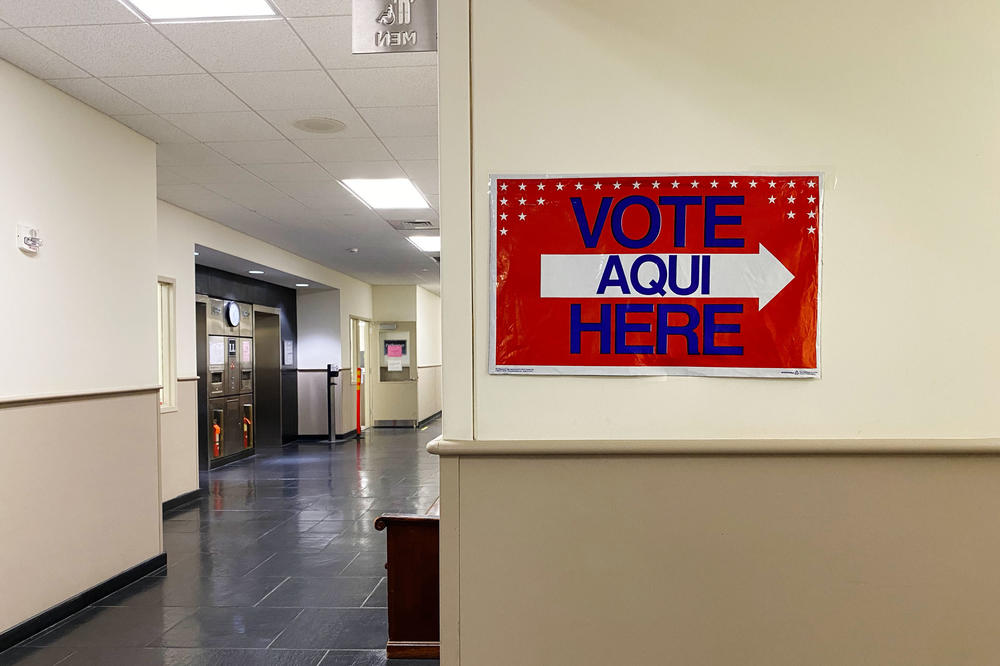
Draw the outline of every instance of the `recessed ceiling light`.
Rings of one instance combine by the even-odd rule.
[[[119,0],[125,5],[150,21],[194,21],[217,20],[254,19],[276,17],[277,13],[267,0]]]
[[[347,251],[350,253],[357,253],[359,252],[359,248],[349,248]]]
[[[387,179],[346,179],[342,181],[351,191],[371,207],[377,209],[425,209],[430,207],[410,180],[405,178],[389,178]]]
[[[295,286],[298,287],[302,288],[309,287],[309,284],[307,283],[296,283]]]
[[[264,271],[260,270],[249,270],[248,273],[252,275],[260,275],[264,274]]]
[[[410,242],[424,252],[440,252],[441,246],[441,241],[440,236],[424,236],[412,235],[407,237]]]
[[[312,133],[319,133],[326,134],[339,132],[346,128],[345,123],[335,119],[327,117],[311,117],[298,120],[293,123],[293,126],[300,130]]]

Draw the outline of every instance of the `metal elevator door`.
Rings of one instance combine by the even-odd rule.
[[[256,447],[280,447],[282,443],[281,370],[281,346],[279,320],[279,315],[261,312],[254,312],[254,371],[255,379]]]

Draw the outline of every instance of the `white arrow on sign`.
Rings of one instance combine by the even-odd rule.
[[[760,243],[757,254],[658,254],[654,255],[626,254],[617,255],[599,254],[541,255],[541,298],[757,298],[761,310],[794,278],[793,274]],[[609,261],[614,256],[621,260],[621,271],[612,268],[604,292],[599,292]],[[690,294],[680,293],[691,288],[693,269],[697,271],[697,288]],[[676,267],[676,276],[661,267],[668,267],[673,263]],[[634,275],[632,265],[645,256]]]

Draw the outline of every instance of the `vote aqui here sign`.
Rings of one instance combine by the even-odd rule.
[[[804,174],[706,174],[579,176],[492,176],[490,181],[492,250],[492,271],[490,372],[496,374],[675,375],[766,377],[818,377],[818,340],[822,175]]]

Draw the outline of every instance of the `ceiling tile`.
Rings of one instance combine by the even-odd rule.
[[[214,164],[231,164],[228,160],[203,144],[197,143],[162,143],[157,145],[157,165],[166,166],[180,166]]]
[[[171,171],[193,183],[205,185],[229,184],[238,183],[251,183],[258,187],[262,184],[258,178],[239,166],[226,162],[227,163],[197,165],[175,166],[170,167]]]
[[[255,21],[232,21],[159,24],[158,29],[192,58],[210,72],[243,72],[316,69],[319,64],[288,24],[282,20],[259,20]]]
[[[376,139],[355,139],[346,138],[342,139],[323,139],[297,140],[295,143],[315,160],[319,162],[344,162],[388,160],[392,158],[383,145]]]
[[[157,183],[158,187],[163,186],[170,186],[175,185],[190,184],[189,180],[173,171],[171,167],[161,167],[156,168],[157,178]]]
[[[165,120],[153,114],[143,114],[141,115],[119,115],[115,117],[118,121],[158,143],[195,143],[197,140]]]
[[[273,127],[253,112],[223,112],[216,113],[164,114],[164,118],[201,141],[221,142],[277,139],[281,136]]]
[[[314,182],[332,181],[333,177],[315,162],[295,164],[265,164],[247,165],[247,169],[264,180],[273,183],[277,181]]]
[[[387,107],[365,108],[359,109],[360,114],[368,122],[375,134],[382,137],[421,136],[435,136],[438,132],[438,110],[436,106],[417,106],[415,107]]]
[[[410,178],[425,195],[435,194],[439,194],[439,169],[437,160],[416,160],[414,161],[401,161],[400,164]]]
[[[327,108],[307,108],[280,110],[266,110],[258,112],[284,135],[291,139],[342,138],[374,138],[374,135],[360,116],[348,105],[344,109],[334,110]],[[346,128],[338,132],[329,134],[310,132],[295,127],[294,123],[299,120],[312,117],[333,118],[344,123]]]
[[[352,11],[352,0],[272,0],[282,14],[287,17],[350,15]]]
[[[355,161],[353,162],[337,162],[331,163],[323,162],[321,165],[335,178],[342,180],[346,178],[393,178],[406,177],[406,174],[396,161]]]
[[[207,188],[252,210],[256,210],[260,207],[282,205],[291,206],[296,203],[290,197],[271,186],[256,179],[255,182],[242,182],[207,184]]]
[[[215,150],[239,164],[270,164],[299,163],[308,161],[309,157],[295,145],[286,140],[218,142],[208,144]]]
[[[231,73],[218,75],[219,80],[254,109],[261,110],[315,108],[326,108],[337,111],[352,109],[351,105],[326,73],[321,70],[307,71]]]
[[[266,241],[282,231],[281,226],[264,217],[233,202],[228,202],[223,205],[201,208],[203,209],[193,211],[240,232]]]
[[[349,100],[357,108],[368,107],[431,106],[437,105],[437,67],[398,67],[374,69],[340,70],[330,72]]]
[[[237,205],[223,197],[199,185],[183,185],[161,186],[157,188],[158,198],[184,208],[198,212],[210,208],[220,210]]]
[[[352,32],[350,15],[319,18],[304,18],[290,19],[289,22],[327,69],[342,69],[431,66],[437,66],[437,52],[431,52],[361,54],[357,55],[352,54]]]
[[[110,87],[97,78],[80,79],[75,77],[74,79],[60,79],[47,81],[52,85],[72,96],[109,115],[122,114],[140,114],[148,112],[145,108]]]
[[[16,27],[24,27],[129,23],[141,22],[140,18],[116,0],[9,0],[0,0],[0,18]]]
[[[135,24],[34,28],[25,29],[24,32],[95,76],[102,77],[195,73],[201,71],[197,64],[146,23]]]
[[[41,78],[58,78],[85,77],[89,75],[62,57],[15,29],[2,29],[0,33],[0,57],[35,76]]]
[[[188,113],[234,111],[244,111],[248,108],[234,95],[209,75],[205,74],[106,78],[105,82],[156,113]]]
[[[402,221],[425,220],[437,223],[438,216],[432,208],[426,207],[427,208],[404,209],[391,209],[379,211],[385,220]],[[404,233],[410,233],[410,229]]]
[[[397,160],[412,160],[437,159],[438,139],[435,135],[428,137],[389,137],[382,141]]]
[[[337,204],[350,204],[358,201],[342,184],[332,180],[321,182],[277,181],[273,184],[275,188],[296,199],[310,198],[321,199],[327,202]]]

